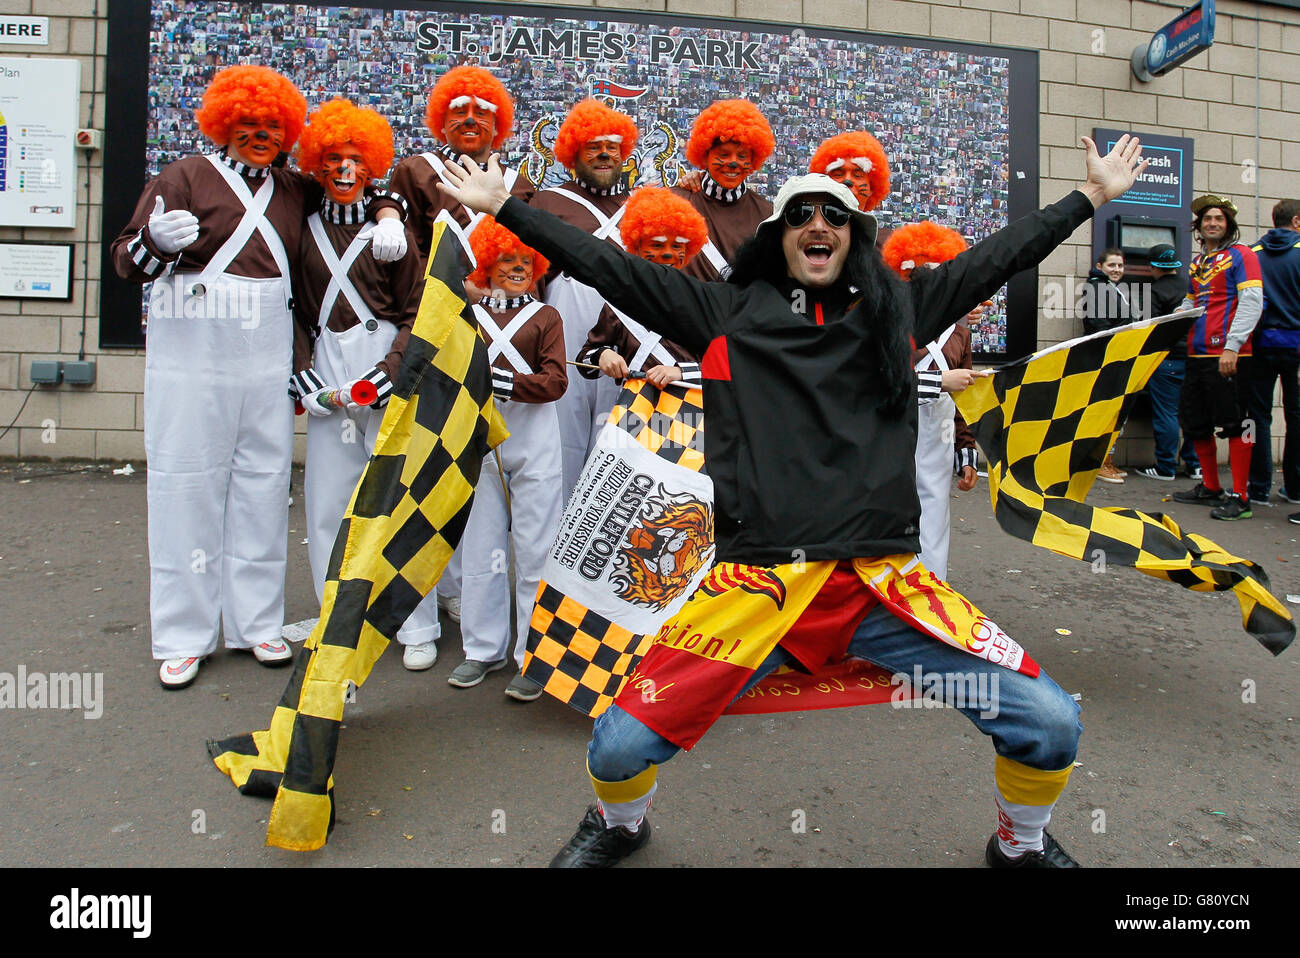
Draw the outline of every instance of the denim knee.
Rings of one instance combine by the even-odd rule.
[[[676,746],[615,705],[611,705],[595,722],[587,756],[589,773],[597,780],[609,782],[625,781],[638,775],[651,765],[658,765],[670,759],[679,750]]]
[[[987,730],[994,737],[996,750],[999,755],[1030,767],[1046,771],[1055,771],[1069,766],[1075,759],[1082,730],[1079,704],[1044,673],[1034,679],[1021,679],[1019,691],[1022,698],[1018,721],[1014,713],[1006,723],[993,722]]]

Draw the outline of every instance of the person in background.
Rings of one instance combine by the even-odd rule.
[[[1236,221],[1237,209],[1230,199],[1211,194],[1197,197],[1192,203],[1194,233],[1199,236],[1203,251],[1193,259],[1189,277],[1190,295],[1195,306],[1205,308],[1189,332],[1187,373],[1180,401],[1180,422],[1194,443],[1202,470],[1202,481],[1191,489],[1173,493],[1177,502],[1212,506],[1211,518],[1229,520],[1251,518],[1248,483],[1251,461],[1251,443],[1244,438],[1247,423],[1246,368],[1252,360],[1253,335],[1263,308],[1263,287],[1257,255],[1249,248],[1236,242],[1240,233]],[[1225,492],[1220,486],[1215,433],[1228,440],[1232,493]]]
[[[1130,302],[1129,292],[1120,284],[1126,267],[1122,249],[1111,247],[1103,252],[1090,272],[1078,306],[1086,332],[1092,334],[1126,324],[1138,318],[1135,304]],[[1127,473],[1114,465],[1112,458],[1113,449],[1107,455],[1097,475],[1097,479],[1111,483],[1122,483]]]
[[[1154,480],[1171,481],[1175,480],[1180,454],[1185,466],[1185,473],[1197,480],[1201,474],[1192,442],[1185,436],[1179,448],[1178,407],[1186,370],[1187,348],[1185,341],[1179,341],[1152,375],[1148,383],[1155,450],[1155,464],[1138,470],[1137,474]],[[1150,249],[1149,260],[1154,280],[1150,287],[1150,316],[1168,315],[1178,310],[1187,296],[1187,281],[1178,271],[1183,265],[1173,245],[1159,244]]]
[[[1257,255],[1263,286],[1265,303],[1255,335],[1254,356],[1245,373],[1248,412],[1255,425],[1255,443],[1252,454],[1249,488],[1251,502],[1268,504],[1273,472],[1271,429],[1275,384],[1281,380],[1282,405],[1286,432],[1282,461],[1282,498],[1291,503],[1300,503],[1300,326],[1300,200],[1288,199],[1277,202],[1272,211],[1273,227],[1251,249]]]

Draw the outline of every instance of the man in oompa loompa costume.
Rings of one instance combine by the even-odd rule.
[[[754,104],[744,99],[715,101],[696,117],[686,149],[687,160],[700,171],[697,189],[675,187],[674,192],[688,201],[705,219],[709,233],[709,242],[686,269],[687,274],[703,281],[714,281],[725,278],[740,246],[753,236],[759,224],[772,214],[772,203],[749,187],[748,177],[760,170],[775,148],[775,139],[767,120]]]
[[[623,165],[632,153],[639,135],[632,118],[592,98],[576,103],[563,120],[553,148],[556,159],[572,173],[572,179],[558,187],[539,191],[528,205],[548,212],[600,239],[620,243],[618,230],[628,192],[622,176]],[[562,498],[566,503],[619,391],[611,381],[570,377],[568,387],[557,407],[563,459]],[[563,319],[567,359],[575,357],[585,342],[589,331],[597,322],[605,299],[588,285],[580,282],[553,263],[545,279],[544,300],[558,311]]]
[[[420,252],[413,241],[398,260],[382,264],[367,252],[377,225],[367,214],[367,201],[382,193],[374,184],[386,174],[393,160],[393,137],[388,122],[373,110],[359,108],[347,100],[335,98],[312,113],[301,137],[299,167],[322,184],[325,196],[307,218],[295,280],[294,386],[308,418],[304,485],[310,565],[317,598],[321,599],[339,526],[376,441],[383,414],[416,315],[423,286]],[[435,642],[440,635],[436,595],[430,594],[397,631],[406,668],[419,671],[433,666],[437,653]]]
[[[239,66],[219,71],[206,91],[195,119],[217,151],[172,162],[146,186],[130,221],[111,247],[116,271],[126,280],[151,283],[144,397],[148,489],[151,635],[163,687],[180,689],[194,682],[202,659],[216,649],[219,629],[228,648],[250,650],[262,664],[285,665],[293,653],[282,637],[294,403],[286,393],[292,358],[291,280],[304,224],[304,208],[317,202],[319,187],[307,178],[272,165],[297,140],[305,119],[306,101],[290,81],[265,67]],[[394,221],[380,230],[388,254],[402,225]]]
[[[470,237],[477,266],[469,281],[477,287],[493,290],[500,298],[484,297],[470,308],[488,345],[494,398],[511,435],[484,458],[463,539],[462,637],[465,660],[448,676],[448,684],[464,689],[478,685],[488,673],[509,665],[511,652],[510,582],[503,557],[513,554],[515,601],[519,621],[513,649],[515,671],[522,665],[529,631],[529,617],[547,556],[563,511],[560,484],[562,471],[556,405],[567,384],[563,323],[557,311],[530,295],[548,262],[493,219],[485,216]],[[506,696],[522,703],[537,699],[542,688],[522,675],[515,675],[505,690]]]
[[[917,412],[910,339],[926,343],[1004,284],[1010,276],[1041,261],[1108,200],[1123,193],[1145,168],[1137,141],[1125,135],[1104,159],[1086,137],[1087,181],[1064,199],[1017,221],[951,261],[901,284],[874,250],[875,219],[859,210],[851,189],[819,173],[794,178],[781,187],[772,216],[740,253],[728,283],[705,283],[621,251],[509,197],[497,170],[461,167],[458,199],[489,214],[578,279],[596,286],[613,305],[701,355],[708,423],[704,449],[714,487],[717,565],[639,663],[640,682],[626,688],[596,722],[586,758],[597,800],[552,865],[587,867],[611,865],[641,847],[650,835],[644,816],[655,790],[658,766],[699,739],[734,698],[780,664],[814,672],[851,654],[908,676],[915,669],[1000,679],[997,715],[968,706],[961,711],[994,740],[997,825],[985,855],[992,866],[1069,867],[1075,863],[1044,829],[1071,772],[1081,731],[1078,706],[996,624],[917,562],[919,508],[913,470]]]
[[[408,203],[410,231],[415,238],[423,263],[428,260],[434,224],[440,216],[450,218],[460,232],[467,251],[470,234],[483,218],[438,189],[439,182],[446,182],[445,165],[465,156],[482,165],[514,132],[514,102],[503,84],[489,70],[472,64],[452,67],[438,79],[430,91],[425,110],[426,127],[441,144],[436,150],[405,158],[397,164],[390,179],[391,189]],[[436,587],[438,602],[455,622],[461,619],[462,548],[457,548]],[[516,170],[508,169],[504,172],[512,194],[527,202],[534,192],[532,184]]]
[[[427,128],[442,144],[435,150],[406,158],[397,165],[390,180],[392,190],[403,197],[409,205],[410,229],[416,237],[421,257],[427,261],[434,222],[444,210],[463,231],[466,240],[482,217],[467,209],[436,187],[439,182],[446,182],[445,165],[467,155],[482,165],[491,153],[501,148],[514,130],[514,102],[503,84],[485,68],[463,64],[449,70],[433,86],[426,104],[425,117]],[[527,202],[534,193],[533,185],[515,170],[507,169],[505,175],[513,195]]]
[[[983,304],[942,332],[934,341],[913,351],[912,359],[918,378],[918,437],[916,449],[916,483],[921,506],[920,537],[921,549],[918,556],[927,569],[942,579],[947,579],[950,532],[950,494],[954,472],[958,475],[958,490],[971,491],[977,482],[975,440],[950,395],[967,387],[974,379],[969,322],[978,320],[986,308]],[[968,246],[957,232],[928,221],[901,227],[893,232],[880,250],[885,263],[905,281],[911,280],[915,270],[931,269],[963,252]]]
[[[643,373],[647,381],[660,389],[672,382],[680,382],[687,386],[701,386],[699,357],[606,304],[577,358],[581,375],[589,379],[604,375],[616,381],[627,378],[629,373]],[[644,186],[634,190],[628,201],[620,227],[624,247],[633,255],[677,269],[685,269],[708,240],[707,225],[686,200],[660,187]]]

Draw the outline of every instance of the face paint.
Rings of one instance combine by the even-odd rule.
[[[459,154],[467,154],[477,162],[484,162],[489,154],[496,130],[495,105],[488,101],[474,97],[462,96],[452,100],[445,115],[443,134],[448,144]]]
[[[871,197],[872,187],[869,175],[870,160],[864,157],[852,159],[848,161],[838,160],[828,166],[826,172],[831,178],[848,186],[858,200],[859,208],[865,211]],[[863,164],[868,168],[863,170]]]
[[[688,246],[688,241],[679,237],[655,236],[643,239],[636,249],[636,254],[642,258],[652,262],[670,266],[676,269],[682,269],[686,263],[686,254]]]
[[[505,294],[505,298],[514,298],[529,292],[533,286],[533,257],[530,253],[514,252],[501,255],[488,272],[490,287],[494,293],[498,291]]]
[[[706,168],[709,174],[715,181],[728,190],[737,188],[753,170],[752,155],[751,150],[745,145],[731,141],[713,145],[706,155]]]
[[[588,185],[600,189],[608,189],[617,183],[622,167],[622,159],[621,136],[610,135],[588,141],[582,146],[575,159],[575,170],[579,178]]]
[[[284,135],[279,119],[242,116],[232,127],[228,151],[233,158],[251,167],[262,168],[270,165],[281,151]]]
[[[322,159],[322,168],[316,176],[326,190],[331,200],[342,205],[349,205],[357,201],[371,177],[359,150],[350,142],[327,149]]]

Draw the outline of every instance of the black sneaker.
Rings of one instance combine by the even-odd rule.
[[[1296,513],[1288,515],[1288,521],[1294,524],[1300,525],[1300,512]]]
[[[573,836],[552,860],[549,868],[608,868],[646,844],[650,836],[650,826],[644,818],[636,833],[623,826],[608,828],[597,806],[592,804]]]
[[[1206,505],[1218,505],[1226,501],[1227,495],[1222,489],[1213,491],[1207,488],[1202,481],[1190,490],[1180,490],[1173,494],[1174,501],[1182,503]]]
[[[1224,503],[1212,509],[1210,514],[1213,519],[1228,520],[1247,519],[1252,517],[1250,502],[1242,497],[1235,495],[1226,497]]]
[[[1077,868],[1081,867],[1059,844],[1050,834],[1044,831],[1043,836],[1043,849],[1039,851],[1029,851],[1016,858],[1007,857],[1001,850],[996,832],[990,839],[986,848],[986,861],[989,866],[995,868]]]

